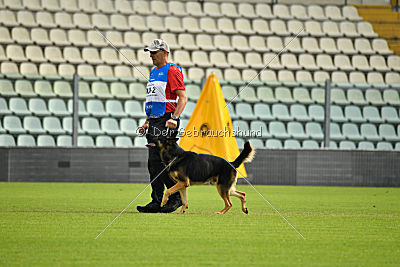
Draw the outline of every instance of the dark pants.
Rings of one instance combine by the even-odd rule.
[[[165,167],[161,160],[159,153],[159,149],[156,147],[149,147],[148,162],[148,169],[150,176],[150,180],[152,188],[152,193],[151,195],[153,202],[161,203],[164,192],[164,185],[168,188],[172,187],[175,183],[169,176],[166,169],[159,176],[159,174]],[[148,143],[155,143],[157,138],[166,138],[167,136],[172,137],[176,137],[178,133],[177,129],[179,128],[179,119],[176,129],[167,129],[165,126],[167,120],[171,118],[171,113],[166,113],[165,115],[159,118],[149,118],[149,127],[148,132],[146,136]],[[181,201],[179,192],[178,192],[170,196],[170,201]],[[157,178],[153,183],[152,181],[157,177]]]

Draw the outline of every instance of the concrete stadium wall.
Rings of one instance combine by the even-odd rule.
[[[275,185],[319,185],[342,186],[400,186],[400,151],[321,150],[258,149],[254,161],[246,165],[249,180],[254,184]],[[110,182],[149,183],[147,168],[147,148],[30,148],[14,147],[12,148],[0,148],[0,181],[21,182]]]

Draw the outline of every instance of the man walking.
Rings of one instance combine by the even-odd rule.
[[[152,201],[145,206],[137,206],[138,212],[151,213],[159,213],[157,212],[169,213],[174,211],[182,205],[179,192],[170,196],[166,205],[161,208],[160,205],[164,192],[164,184],[168,188],[172,187],[175,183],[165,170],[153,183],[153,181],[165,167],[161,160],[158,149],[155,145],[155,138],[177,137],[178,132],[179,122],[179,118],[183,111],[187,101],[181,66],[180,67],[172,63],[168,63],[168,55],[170,51],[166,42],[162,40],[156,39],[147,47],[143,50],[150,52],[150,56],[155,66],[150,73],[150,78],[146,88],[147,92],[145,109],[147,117],[146,122],[140,127],[139,132],[143,134],[147,131],[146,137],[148,142],[147,147],[149,148],[148,167],[152,189],[151,197]]]

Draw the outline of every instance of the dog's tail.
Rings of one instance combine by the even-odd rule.
[[[230,163],[236,168],[237,168],[244,162],[251,162],[253,159],[255,154],[255,150],[254,149],[250,144],[251,143],[247,142],[244,144],[244,148],[238,157],[232,162]]]

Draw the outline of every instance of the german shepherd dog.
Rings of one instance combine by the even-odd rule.
[[[170,164],[168,171],[169,176],[177,183],[167,190],[162,199],[161,208],[166,204],[170,195],[179,191],[182,199],[182,209],[177,213],[184,213],[188,206],[187,197],[187,188],[191,185],[196,185],[209,183],[216,184],[218,192],[224,201],[225,207],[217,214],[224,214],[233,206],[229,196],[235,196],[241,200],[242,210],[247,215],[246,200],[245,193],[235,189],[236,182],[237,168],[244,162],[249,162],[254,158],[255,151],[248,142],[245,143],[244,148],[238,157],[232,163],[222,158],[216,156],[204,154],[198,154],[190,151],[186,151],[179,147],[177,143],[178,138],[170,138],[156,141],[157,145],[160,151],[160,156],[163,162],[166,166]]]

